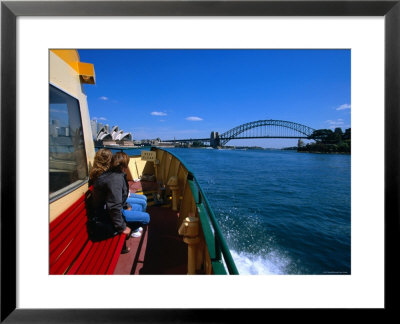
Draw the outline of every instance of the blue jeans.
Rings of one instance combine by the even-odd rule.
[[[130,226],[133,230],[137,228],[142,225],[148,225],[150,221],[150,217],[148,213],[140,211],[134,210],[122,210],[122,212],[128,224],[129,223],[135,223],[134,226]]]
[[[135,198],[142,199],[146,201],[147,201],[147,196],[145,195],[133,193],[129,193],[131,194],[127,197],[130,198]]]
[[[143,199],[138,198],[128,197],[126,201],[128,203],[132,206],[132,210],[134,210],[134,206],[137,205],[141,206],[141,211],[145,211],[147,207],[147,201]],[[140,210],[138,209],[137,209],[135,210]]]
[[[130,203],[131,207],[131,210],[134,211],[138,211],[143,212],[143,208],[142,205],[136,204],[134,204]]]

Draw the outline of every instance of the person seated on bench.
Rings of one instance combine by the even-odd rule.
[[[111,165],[111,161],[113,156],[112,152],[108,149],[101,148],[97,151],[94,158],[93,166],[90,172],[89,179],[89,186],[93,185],[97,178],[103,173],[109,170]],[[141,195],[133,193],[129,193],[128,197],[129,201],[127,201],[132,208],[132,210],[145,211],[147,207],[147,198],[145,195]]]
[[[119,185],[118,177],[109,170],[111,165],[112,153],[109,149],[101,149],[96,152],[92,169],[91,168],[89,179],[89,185],[93,185],[92,202],[93,215],[96,220],[95,225],[92,225],[93,236],[101,238],[106,238],[113,235],[122,233],[130,236],[131,231],[130,227],[128,227],[121,213],[122,205],[122,197],[119,197],[117,191],[114,187]]]
[[[108,172],[113,179],[115,179],[112,187],[113,195],[118,198],[118,202],[123,201],[121,205],[117,204],[114,208],[119,208],[126,221],[134,225],[131,237],[140,237],[142,229],[141,225],[147,225],[150,221],[150,217],[148,213],[144,212],[147,204],[146,200],[135,198],[128,198],[129,194],[129,187],[126,175],[128,168],[130,158],[125,152],[117,152],[112,156],[110,171]],[[142,210],[136,208],[138,200],[145,203],[138,203],[142,206]]]

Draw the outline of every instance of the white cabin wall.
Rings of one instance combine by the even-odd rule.
[[[52,52],[49,52],[50,64],[50,83],[59,88],[63,91],[79,100],[85,146],[87,162],[90,170],[92,166],[95,153],[90,121],[89,111],[87,101],[87,97],[85,93],[78,74],[75,70],[58,56]]]
[[[56,87],[77,99],[79,101],[82,123],[85,146],[86,155],[89,171],[92,166],[95,153],[90,124],[86,94],[83,92],[83,88],[78,73],[70,66],[53,52],[49,51],[49,72],[50,70],[49,82]],[[74,202],[86,192],[88,188],[88,184],[86,183],[68,194],[56,200],[50,204],[50,222],[56,218],[62,213]]]

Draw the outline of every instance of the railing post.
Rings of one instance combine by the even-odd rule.
[[[178,178],[175,176],[171,176],[167,183],[167,186],[169,186],[172,192],[172,209],[173,211],[177,211],[178,209],[178,204],[179,194],[178,196],[179,191]]]
[[[185,218],[184,222],[181,225],[178,231],[179,235],[184,236],[183,240],[188,246],[188,274],[196,274],[197,252],[197,245],[201,242],[198,235],[199,231],[199,220],[192,215]]]

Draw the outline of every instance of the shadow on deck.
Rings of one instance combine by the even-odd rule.
[[[147,211],[150,215],[150,224],[144,228],[143,235],[139,238],[130,238],[127,242],[127,246],[132,250],[126,254],[121,254],[117,265],[114,274],[120,275],[127,274],[187,274],[187,246],[178,234],[178,213],[165,206],[152,206],[147,208]]]

